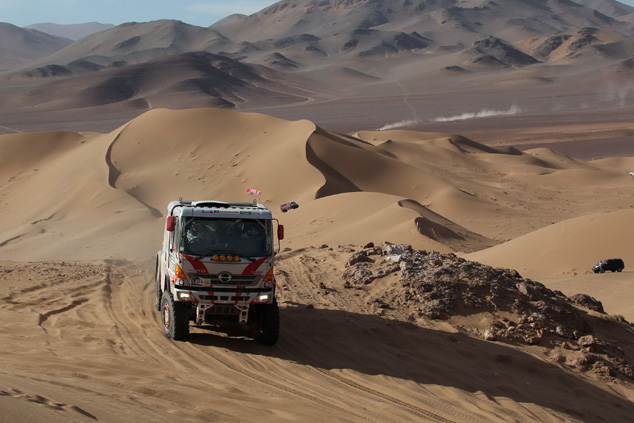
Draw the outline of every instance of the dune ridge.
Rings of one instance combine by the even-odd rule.
[[[614,359],[630,353],[633,313],[629,285],[630,231],[634,158],[624,156],[585,162],[542,147],[525,151],[487,146],[458,134],[398,130],[337,133],[306,119],[291,121],[263,114],[200,107],[186,110],[152,109],[109,133],[48,131],[0,135],[0,283],[4,289],[0,318],[11,323],[0,330],[0,405],[11,408],[6,417],[26,421],[192,421],[261,422],[322,421],[557,422],[627,422],[631,419],[633,391],[627,367]],[[154,258],[163,234],[165,205],[176,198],[263,202],[285,226],[287,236],[275,260],[283,329],[279,344],[272,348],[256,345],[237,328],[193,327],[189,343],[171,342],[161,334],[160,316],[154,309]],[[426,318],[427,305],[411,280],[403,279],[400,271],[414,265],[398,255],[411,247],[427,261],[427,270],[440,278],[452,278],[442,263],[458,263],[451,272],[485,268],[470,259],[517,271],[526,278],[536,278],[568,295],[591,293],[607,314],[579,306],[577,314],[593,328],[592,350],[557,334],[556,322],[548,322],[554,333],[542,333],[529,344],[508,338],[486,340],[487,329],[517,327],[515,308],[496,310],[472,295],[467,299],[481,308],[461,309],[447,319]],[[506,290],[522,296],[548,291],[512,270],[495,270],[507,278]],[[590,266],[607,255],[619,255],[627,262],[624,273],[593,275]],[[354,270],[377,271],[371,283],[349,281]],[[618,346],[610,367],[605,366],[602,340]],[[464,273],[474,292],[499,292]],[[353,257],[373,251],[372,265],[351,265]],[[283,214],[278,205],[293,200],[301,207]],[[565,320],[567,314],[553,306],[543,311]],[[390,256],[375,255],[378,245],[392,252]],[[251,187],[261,191],[260,198],[246,193]]]
[[[388,215],[374,223],[388,230],[393,227],[406,228],[407,235],[401,240],[421,248],[438,242],[455,251],[472,252],[534,231],[557,221],[629,207],[627,169],[634,164],[631,159],[589,162],[576,160],[547,149],[535,149],[524,152],[492,148],[457,135],[406,131],[367,131],[349,135],[328,131],[307,120],[286,121],[262,114],[233,112],[220,109],[167,110],[158,108],[142,115],[109,134],[55,131],[0,136],[3,153],[2,192],[8,203],[23,204],[23,208],[6,209],[3,244],[7,257],[19,257],[26,251],[42,251],[41,259],[47,258],[47,242],[37,241],[41,237],[61,237],[74,224],[73,237],[88,238],[83,232],[93,219],[114,237],[127,240],[126,226],[144,228],[146,236],[158,243],[163,207],[174,198],[220,198],[232,201],[250,200],[245,189],[256,188],[263,192],[262,201],[278,214],[277,205],[293,200],[302,205],[302,212],[283,214],[290,227],[298,228],[297,242],[308,242],[301,229],[307,222],[327,220],[318,204],[325,199],[335,209],[345,210],[360,220],[383,209],[387,200],[402,210],[397,221]],[[361,243],[370,241],[360,228],[344,235]],[[91,241],[78,257],[98,258]],[[315,235],[313,242],[332,243],[325,232]],[[568,200],[552,206],[547,200],[563,195]],[[141,258],[149,252],[143,249],[132,256]],[[16,148],[27,143],[35,148],[31,150]],[[489,219],[493,214],[504,218]]]

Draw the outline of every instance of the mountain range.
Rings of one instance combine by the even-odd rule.
[[[30,28],[20,28],[7,24],[0,24],[0,94],[0,104],[11,109],[13,116],[36,105],[40,111],[73,109],[116,104],[133,111],[154,107],[190,107],[206,105],[247,109],[255,107],[306,104],[323,99],[330,100],[347,96],[382,95],[394,89],[395,84],[412,95],[439,89],[469,91],[488,81],[529,81],[533,84],[553,83],[562,77],[582,75],[594,82],[609,73],[609,79],[626,80],[634,73],[634,8],[611,0],[417,0],[282,0],[252,15],[232,15],[206,28],[171,20],[124,24],[95,32],[75,41]],[[51,32],[51,26],[34,26]]]
[[[27,26],[26,29],[32,29],[55,36],[69,39],[75,41],[97,32],[101,32],[115,26],[111,24],[104,24],[96,22],[77,24],[58,24],[49,22],[47,23],[40,23]]]

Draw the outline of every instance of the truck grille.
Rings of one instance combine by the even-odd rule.
[[[199,275],[193,274],[189,276],[190,281],[192,281],[192,285],[196,286],[223,285],[232,285],[245,286],[254,285],[260,282],[262,276],[258,275],[244,275],[223,273],[225,274]],[[230,274],[230,278],[226,277]]]
[[[219,275],[211,275],[210,279],[212,283],[221,283],[238,284],[242,285],[247,284],[251,284],[255,283],[259,281],[260,277],[256,275],[231,275],[231,280],[228,282],[223,282]]]

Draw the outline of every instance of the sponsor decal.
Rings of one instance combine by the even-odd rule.
[[[252,275],[257,270],[260,265],[272,257],[270,256],[266,257],[263,257],[256,261],[251,263],[246,266],[242,273],[242,275]]]

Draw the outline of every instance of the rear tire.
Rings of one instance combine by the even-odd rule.
[[[260,343],[264,345],[273,345],[277,343],[279,337],[280,325],[279,308],[277,303],[274,299],[273,303],[269,304],[254,305],[249,316],[254,320],[252,322],[253,338]]]
[[[161,302],[161,313],[164,331],[164,335],[168,338],[176,340],[186,340],[189,335],[189,315],[187,305],[179,302],[174,301],[172,295],[166,291],[163,295]]]

